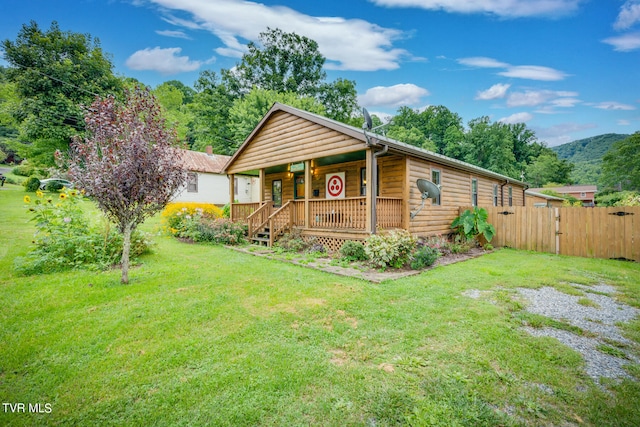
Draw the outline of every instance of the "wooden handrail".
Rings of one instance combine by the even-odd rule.
[[[272,206],[271,202],[266,202],[247,217],[248,233],[248,238],[250,239],[261,229],[268,223],[268,219],[271,213]]]
[[[292,225],[292,205],[291,201],[287,201],[284,205],[271,214],[268,219],[270,232],[270,236],[269,246],[273,246],[273,244],[278,236],[283,233],[285,229],[291,229]]]

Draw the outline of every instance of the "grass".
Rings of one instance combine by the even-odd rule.
[[[435,269],[413,277],[377,284],[333,275],[214,246],[188,244],[157,235],[155,253],[141,258],[141,265],[130,272],[131,284],[119,285],[119,271],[95,272],[78,271],[26,277],[14,274],[12,259],[27,252],[33,230],[24,212],[21,187],[9,185],[0,191],[0,395],[1,402],[50,405],[50,414],[0,412],[0,425],[315,425],[332,426],[431,425],[442,426],[547,425],[640,426],[640,383],[632,380],[611,383],[606,391],[591,381],[579,354],[549,338],[533,338],[518,328],[527,321],[546,322],[523,316],[521,304],[511,298],[513,288],[605,283],[616,286],[626,302],[640,307],[640,267],[637,263],[564,257],[503,249],[480,258]],[[640,319],[623,326],[627,338],[640,342]],[[496,300],[467,298],[461,294],[470,289],[492,292]],[[156,217],[143,227],[151,232],[159,225]],[[627,370],[639,380],[640,370],[637,364]],[[602,349],[615,353],[612,345]]]

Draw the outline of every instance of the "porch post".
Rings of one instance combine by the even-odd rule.
[[[229,182],[229,186],[230,208],[229,213],[230,211],[230,220],[233,221],[234,217],[233,213],[234,211],[233,207],[235,191],[235,175],[233,174],[229,174],[228,176]]]
[[[373,150],[369,147],[366,151],[366,158],[365,162],[366,172],[366,229],[373,234],[375,234],[376,226],[375,212],[373,210],[375,207],[374,199],[375,195],[375,182],[374,184],[375,175],[374,171],[376,167],[376,159],[373,155]]]
[[[310,202],[312,194],[312,184],[311,161],[309,160],[305,160],[305,193],[304,210],[304,214],[305,228],[309,228],[311,224],[310,217]]]
[[[264,201],[265,196],[265,169],[261,168],[259,172],[259,184],[260,188],[259,197],[259,202],[261,206]]]

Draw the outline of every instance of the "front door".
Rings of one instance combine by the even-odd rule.
[[[305,179],[304,174],[297,174],[295,175],[294,176],[294,199],[303,199],[305,196]]]

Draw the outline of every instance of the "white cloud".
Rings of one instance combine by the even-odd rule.
[[[603,40],[603,42],[612,45],[616,51],[626,52],[638,49],[640,49],[640,32],[634,32],[615,37],[611,37]]]
[[[597,128],[597,124],[589,123],[583,124],[571,122],[566,122],[546,128],[533,128],[539,140],[545,142],[550,147],[559,145],[579,139],[575,134],[591,129]]]
[[[429,95],[429,91],[413,84],[400,84],[388,87],[379,86],[368,89],[365,94],[358,96],[359,103],[365,106],[377,106],[396,107],[408,105],[414,105],[420,102],[421,97]]]
[[[491,100],[495,99],[504,98],[508,89],[512,85],[508,84],[496,84],[487,89],[488,90],[478,92],[475,98],[477,100]]]
[[[619,119],[617,122],[618,125],[623,126],[630,126],[631,124],[632,123],[628,120],[623,119]]]
[[[528,65],[522,66],[510,66],[506,71],[498,73],[499,75],[507,77],[526,79],[545,81],[556,81],[563,80],[567,75],[560,71],[548,67]]]
[[[608,101],[606,102],[602,102],[594,105],[595,108],[607,110],[635,110],[636,108],[635,106],[627,104],[620,103],[615,101]]]
[[[481,68],[506,68],[510,66],[509,64],[501,62],[492,58],[484,57],[470,57],[468,58],[461,58],[456,61],[461,64]]]
[[[633,26],[635,23],[640,22],[640,2],[636,0],[628,0],[621,8],[620,12],[614,24],[614,29],[619,30],[625,30]]]
[[[549,103],[552,107],[570,107],[581,101],[574,98],[579,95],[577,92],[565,91],[561,91],[541,90],[537,91],[533,90],[527,90],[523,92],[514,92],[510,94],[507,100],[507,106],[510,107],[537,106]]]
[[[126,60],[126,66],[135,70],[154,70],[167,75],[198,70],[204,62],[200,61],[191,61],[188,56],[179,56],[182,48],[165,48],[155,47],[137,51]]]
[[[379,26],[361,19],[347,19],[339,17],[319,17],[302,14],[288,7],[280,6],[270,6],[255,2],[235,0],[149,0],[165,10],[179,11],[191,14],[192,20],[170,18],[173,23],[190,28],[194,27],[211,32],[220,38],[225,47],[217,50],[218,54],[226,54],[237,57],[242,50],[242,41],[258,41],[259,34],[269,28],[278,28],[286,32],[293,32],[311,38],[318,43],[320,52],[327,58],[326,68],[332,69],[365,71],[398,69],[401,59],[410,56],[406,50],[393,47],[393,42],[407,35],[402,31]]]
[[[170,37],[177,38],[186,39],[190,40],[191,38],[185,33],[181,31],[169,30],[157,30],[156,33],[160,35]]]
[[[498,122],[499,122],[507,124],[526,123],[535,117],[531,114],[527,112],[520,112],[522,113],[517,113],[510,115],[510,116],[499,119]]]
[[[568,75],[563,72],[549,67],[533,65],[524,65],[516,66],[496,60],[496,59],[485,57],[470,57],[466,58],[461,58],[456,61],[460,64],[479,68],[503,68],[506,70],[497,74],[506,77],[546,81],[555,81],[562,80]]]
[[[472,1],[468,0],[369,0],[374,3],[381,6],[396,7],[410,7],[421,8],[429,10],[441,10],[453,13],[464,13],[468,14],[477,13],[482,13],[491,14],[506,18],[529,17],[555,17],[568,14],[577,11],[579,4],[584,0],[476,0]]]

